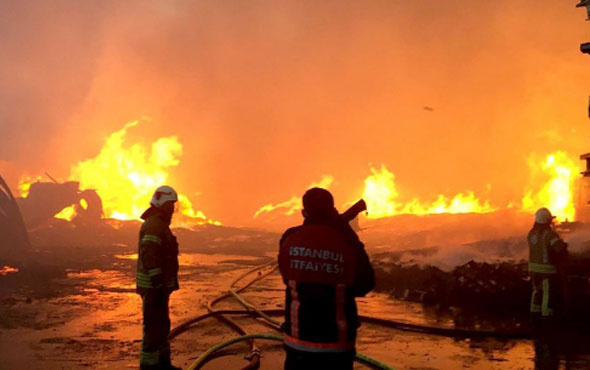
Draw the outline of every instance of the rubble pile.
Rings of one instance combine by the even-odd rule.
[[[509,315],[516,313],[528,314],[531,290],[527,262],[522,262],[515,264],[505,262],[492,264],[471,261],[454,269],[452,273],[454,284],[453,299],[462,307],[474,311],[485,310],[496,314]]]
[[[408,266],[375,258],[375,265],[377,284],[377,289],[382,292],[386,292],[395,298],[432,305],[444,310],[459,310],[472,313],[485,312],[492,315],[502,316],[527,315],[530,301],[530,286],[526,263],[490,263],[470,261],[447,272],[432,266],[420,266],[416,264]]]

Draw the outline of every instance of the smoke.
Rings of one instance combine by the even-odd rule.
[[[468,188],[481,195],[492,184],[491,203],[501,205],[521,198],[527,178],[526,158],[534,150],[541,155],[559,149],[575,154],[585,151],[581,138],[587,131],[584,117],[588,83],[587,61],[578,51],[578,43],[585,41],[583,15],[568,2],[548,1],[420,1],[274,1],[270,2],[216,1],[25,1],[0,3],[0,171],[9,166],[34,175],[46,170],[65,179],[71,166],[98,153],[105,137],[129,121],[148,115],[152,122],[138,134],[138,139],[177,135],[185,150],[180,165],[169,178],[200,195],[194,198],[197,208],[227,224],[252,223],[252,214],[264,204],[302,193],[307,185],[327,172],[337,180],[331,189],[340,204],[359,197],[370,165],[383,163],[395,173],[401,193],[427,201],[434,193],[456,194]]]
[[[417,264],[421,266],[431,265],[447,271],[470,261],[494,263],[501,262],[518,262],[528,259],[528,247],[526,236],[533,220],[530,215],[510,210],[505,210],[493,213],[481,214],[430,215],[426,216],[405,215],[375,220],[361,220],[362,231],[359,235],[370,252],[375,256],[376,260],[393,262],[408,265]]]
[[[2,49],[0,56],[0,128],[0,159],[15,162],[25,170],[37,170],[35,162],[50,162],[44,160],[44,156],[50,154],[53,140],[63,132],[71,114],[83,104],[92,84],[98,60],[102,50],[102,24],[109,7],[99,1],[72,2],[58,1],[17,1],[19,2],[0,2],[0,42]],[[60,163],[64,160],[52,157],[52,162]]]
[[[576,230],[562,237],[568,245],[568,252],[573,254],[582,256],[585,255],[587,256],[590,251],[590,230],[586,228],[580,230]]]

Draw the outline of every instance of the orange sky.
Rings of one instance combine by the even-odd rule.
[[[56,177],[67,178],[72,164],[97,154],[106,136],[144,115],[152,118],[130,132],[131,139],[149,141],[162,136],[177,135],[185,150],[180,164],[170,176],[208,216],[228,224],[248,224],[259,206],[289,199],[326,173],[337,179],[332,189],[341,203],[359,197],[370,166],[386,165],[395,174],[400,194],[432,201],[439,192],[451,195],[468,189],[500,206],[521,199],[528,177],[526,159],[533,151],[541,155],[560,149],[575,155],[590,150],[587,113],[590,59],[579,52],[579,43],[590,40],[590,28],[574,1],[527,0],[517,1],[412,0],[408,1],[270,1],[265,2],[219,1],[25,1],[0,3],[0,172],[14,185],[22,174],[40,174],[47,170]]]

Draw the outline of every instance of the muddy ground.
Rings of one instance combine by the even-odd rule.
[[[141,300],[134,290],[136,223],[113,229],[112,225],[99,232],[74,230],[62,225],[51,230],[41,230],[32,234],[34,249],[20,265],[20,271],[0,277],[0,369],[137,369],[141,335]],[[206,312],[206,303],[226,290],[231,281],[244,272],[276,255],[276,245],[279,234],[254,230],[207,228],[192,232],[177,229],[181,245],[180,290],[171,295],[171,314],[172,326]],[[359,332],[358,351],[400,369],[534,369],[535,348],[541,348],[530,340],[484,340],[456,339],[419,333],[405,332],[363,323]],[[361,314],[431,325],[452,326],[453,320],[419,304],[396,300],[383,293],[372,293],[358,301]],[[202,353],[213,345],[235,336],[233,332],[213,318],[198,324],[172,341],[174,363],[186,368]],[[283,308],[282,282],[275,273],[246,291],[244,296],[262,308]],[[249,353],[246,344],[235,344],[206,365],[206,369],[238,369],[247,363],[243,357]],[[280,343],[258,341],[262,352],[261,369],[281,369],[283,356]],[[587,345],[583,344],[575,350],[558,353],[564,367],[566,360],[579,368],[588,368],[590,362],[586,362]],[[386,245],[371,240],[386,240],[383,235],[367,229],[360,234],[369,240],[368,251],[382,252]],[[236,318],[249,333],[272,332],[269,328],[250,318]],[[226,300],[218,308],[241,308],[235,301]],[[412,239],[407,235],[398,238]]]

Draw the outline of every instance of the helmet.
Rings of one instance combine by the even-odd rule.
[[[541,224],[550,224],[555,216],[553,216],[547,208],[541,208],[536,211],[535,216],[535,222]]]
[[[302,198],[303,208],[307,213],[311,215],[322,214],[326,214],[334,209],[334,200],[332,194],[328,190],[321,188],[315,187],[306,191]]]
[[[159,207],[168,202],[175,202],[178,200],[178,196],[176,192],[172,187],[164,185],[157,188],[151,200],[150,204],[155,207]]]

